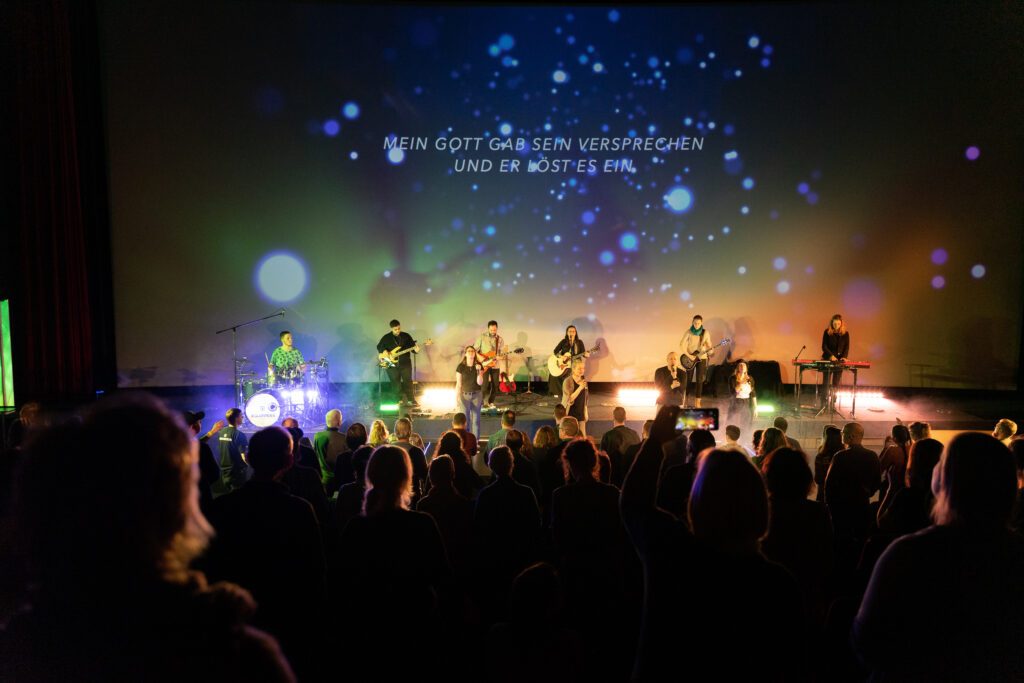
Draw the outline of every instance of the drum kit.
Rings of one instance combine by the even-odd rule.
[[[264,427],[276,424],[284,417],[294,417],[302,424],[317,424],[321,422],[327,409],[329,390],[329,372],[326,358],[286,367],[283,371],[275,373],[258,373],[249,369],[251,364],[245,357],[236,360],[238,382],[236,388],[239,404],[244,406],[244,414],[247,421],[255,427]]]

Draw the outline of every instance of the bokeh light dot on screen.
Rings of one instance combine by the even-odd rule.
[[[620,17],[620,12],[616,9],[611,9],[608,13],[608,20],[613,23],[619,22]]]
[[[670,189],[664,197],[665,203],[669,210],[675,213],[685,213],[692,207],[693,201],[693,197],[692,193],[688,188],[681,186],[677,186]]]
[[[932,278],[931,282],[931,286],[935,289],[943,289],[946,283],[944,276],[937,275]]]
[[[286,252],[277,252],[268,255],[257,265],[256,280],[259,291],[267,298],[278,303],[289,303],[298,298],[305,290],[308,279],[306,267],[298,257]]]
[[[594,223],[596,219],[595,213],[591,210],[587,210],[582,213],[581,218],[582,222],[587,225],[590,225]]]
[[[354,102],[347,102],[342,108],[342,113],[345,118],[352,120],[357,119],[360,113],[360,108],[358,104]]]
[[[515,40],[513,36],[509,34],[502,34],[499,38],[497,44],[500,49],[505,51],[510,50],[515,46]]]
[[[639,240],[636,234],[631,232],[624,232],[620,237],[619,242],[620,248],[625,251],[637,251],[639,244]]]
[[[605,250],[600,253],[599,259],[601,264],[607,266],[611,265],[615,262],[615,258],[614,253],[609,250]]]
[[[351,151],[348,157],[352,160],[357,160],[359,156],[357,151]]]
[[[941,265],[945,264],[948,260],[948,252],[943,248],[937,248],[931,252],[931,262],[936,265]]]
[[[740,212],[743,215],[748,215],[750,211],[749,207],[745,205],[741,207]]]
[[[389,162],[394,165],[398,165],[403,163],[405,159],[405,151],[394,147],[393,149],[387,151],[387,157]]]
[[[979,279],[984,277],[986,273],[986,267],[981,264],[975,264],[971,269],[971,274],[975,279]]]
[[[790,290],[790,285],[788,281],[783,280],[778,282],[776,286],[776,289],[779,294],[787,294]]]
[[[856,278],[847,283],[843,290],[842,298],[844,314],[854,318],[873,318],[882,311],[884,297],[880,288],[876,281],[870,278]]]
[[[485,228],[485,232],[488,236],[492,236],[496,234],[496,229],[494,225],[487,225]]]
[[[965,155],[968,160],[973,161],[978,159],[980,155],[980,149],[975,146],[970,146],[965,150]]]
[[[513,132],[513,128],[511,124],[507,122],[503,122],[499,127],[499,132],[504,136],[508,136]]]
[[[555,83],[562,84],[568,82],[569,78],[568,73],[563,70],[560,69],[553,71],[552,78]]]
[[[339,122],[333,119],[329,119],[323,123],[322,129],[325,134],[330,137],[336,136],[340,130],[340,126]]]
[[[742,180],[742,187],[747,190],[751,189],[755,186],[755,182],[752,177],[748,177]]]
[[[482,288],[486,291],[490,291],[493,287],[493,282],[490,280],[486,280],[486,279],[482,281]]]
[[[656,69],[659,65],[659,59],[655,56],[651,56],[648,60],[648,66],[652,69]]]
[[[806,195],[809,191],[809,187],[808,183],[804,182],[800,182],[797,186],[797,190],[799,194]]]
[[[599,62],[595,62],[592,68],[595,73],[601,73],[604,71],[604,67],[603,63]]]
[[[386,270],[383,272],[383,276],[386,278],[390,278],[391,276],[391,272],[390,270]]]
[[[813,192],[808,192],[806,196],[806,200],[809,205],[816,205],[819,200],[817,193]]]
[[[682,290],[679,295],[681,300],[685,301],[689,301],[691,298],[691,293],[687,290]]]
[[[784,270],[787,266],[787,261],[785,258],[780,256],[781,257],[776,257],[773,261],[773,267],[777,270]]]
[[[760,40],[758,36],[754,35],[748,39],[748,46],[753,49],[758,47],[760,44]]]
[[[744,266],[739,266],[737,270],[738,274],[743,275],[747,273],[747,268]]]

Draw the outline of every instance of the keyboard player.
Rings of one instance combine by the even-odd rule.
[[[838,313],[833,315],[827,328],[823,331],[822,344],[822,360],[840,363],[845,361],[848,357],[850,345],[850,336],[842,316]],[[822,376],[822,390],[820,394],[822,403],[828,400],[829,393],[828,389],[830,381],[833,392],[841,382],[842,368],[823,369]]]

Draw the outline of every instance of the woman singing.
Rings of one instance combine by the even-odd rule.
[[[837,313],[831,318],[828,328],[823,332],[822,343],[822,359],[834,362],[844,362],[848,356],[850,343],[850,337],[843,319],[841,315]],[[826,390],[831,382],[833,392],[840,383],[842,372],[842,367],[822,371],[822,384],[821,399],[823,406],[830,392]]]
[[[745,427],[749,427],[756,415],[756,396],[753,379],[748,373],[747,364],[742,360],[737,363],[734,373],[730,379],[730,386],[732,391],[733,407],[735,418],[745,423]]]
[[[553,350],[553,355],[558,357],[564,368],[560,374],[552,374],[549,378],[549,394],[555,399],[561,394],[561,390],[564,379],[568,377],[571,371],[570,366],[570,358],[583,353],[585,358],[591,354],[585,352],[586,347],[577,335],[577,328],[570,324],[565,331],[565,336]]]
[[[475,346],[466,346],[464,353],[464,357],[456,369],[455,375],[456,381],[455,392],[456,400],[468,420],[468,430],[479,437],[482,403],[482,391],[484,370],[481,364],[477,361]]]

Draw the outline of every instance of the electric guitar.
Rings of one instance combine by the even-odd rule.
[[[684,370],[689,371],[701,360],[708,358],[714,350],[732,342],[731,338],[726,338],[705,351],[698,353],[695,359],[689,359],[685,354],[680,354],[679,361]]]
[[[558,376],[562,374],[566,369],[570,367],[572,362],[578,358],[582,358],[585,354],[594,352],[600,350],[600,343],[594,347],[576,355],[571,355],[567,353],[560,356],[552,354],[547,361],[548,368],[551,375]]]
[[[378,365],[382,368],[388,368],[397,366],[397,361],[401,356],[414,351],[416,345],[427,346],[433,345],[432,339],[427,339],[421,344],[414,341],[414,346],[401,351],[397,345],[394,350],[380,352],[378,355]]]
[[[513,354],[520,354],[524,352],[524,347],[518,347],[502,354],[493,351],[489,352],[478,352],[477,356],[478,360],[483,367],[485,371],[494,368],[499,360],[503,360]]]

